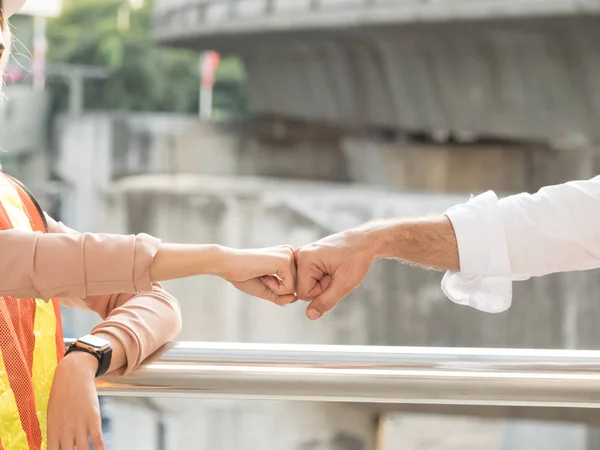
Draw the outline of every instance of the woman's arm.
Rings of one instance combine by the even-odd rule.
[[[158,349],[175,338],[181,329],[181,311],[177,300],[167,292],[157,283],[153,283],[150,291],[133,294],[116,294],[89,296],[84,298],[66,298],[61,300],[62,305],[96,312],[104,320],[90,332],[111,342],[112,356],[109,371],[124,374],[138,367],[144,360]],[[104,449],[101,425],[101,418],[95,385],[95,375],[98,368],[98,361],[92,355],[82,352],[72,352],[57,365],[48,407],[48,450],[63,448],[89,448],[87,442],[90,437],[94,447],[100,450]],[[59,234],[78,235],[78,233],[54,221],[50,221],[50,232]]]
[[[166,244],[149,235],[79,234],[48,217],[49,230],[47,234],[17,230],[0,231],[0,294],[24,298],[84,298],[89,296],[150,291],[154,282],[203,274],[218,275],[233,283],[240,289],[252,295],[265,298],[276,303],[288,303],[294,300],[294,276],[295,266],[292,248],[283,247],[257,250],[235,250],[215,245],[192,245]]]
[[[125,374],[138,367],[144,360],[158,349],[175,338],[181,329],[181,315],[179,303],[156,282],[150,292],[134,294],[119,294],[87,297],[83,299],[64,299],[61,303],[66,306],[96,311],[105,320],[93,329],[92,333],[109,341],[113,352],[109,371]],[[72,352],[59,363],[55,373],[48,409],[48,428],[49,450],[64,448],[87,448],[87,438],[91,438],[95,448],[100,450],[104,448],[101,429],[101,419],[95,385],[95,375],[98,368],[98,361],[92,355],[82,352]]]

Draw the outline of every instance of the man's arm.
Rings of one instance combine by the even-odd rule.
[[[373,261],[377,259],[396,259],[407,263],[440,270],[459,270],[459,260],[456,240],[451,221],[445,216],[441,215],[436,217],[417,219],[398,219],[377,221],[327,237],[317,242],[296,250],[296,262],[298,270],[297,293],[298,297],[311,302],[307,310],[307,316],[313,321],[330,311],[341,300],[357,288],[364,280]]]
[[[456,236],[451,221],[444,215],[434,216],[434,217],[415,219],[397,219],[377,221],[364,225],[356,230],[365,234],[366,240],[365,246],[373,250],[372,259],[394,259],[403,261],[407,263],[435,270],[448,270],[456,272],[460,270],[459,257]]]
[[[331,236],[298,250],[296,255],[298,268],[298,297],[312,301],[306,313],[310,319],[318,319],[362,283],[373,260],[380,258],[393,258],[412,264],[448,271],[441,285],[447,296],[457,303],[469,305],[488,312],[500,312],[509,307],[512,299],[511,281],[558,272],[600,268],[600,176],[591,180],[572,182],[544,188],[534,195],[523,193],[498,200],[494,193],[488,192],[450,209],[442,216],[419,219],[402,219],[376,222]]]

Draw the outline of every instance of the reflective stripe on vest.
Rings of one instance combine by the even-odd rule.
[[[60,352],[56,342],[63,341],[57,301],[48,302],[38,299],[19,299],[1,298],[1,311],[6,321],[9,316],[7,304],[11,302],[25,302],[22,317],[17,318],[24,323],[23,332],[34,333],[29,338],[33,344],[33,357],[28,363],[25,355],[31,348],[31,343],[21,341],[9,344],[22,350],[20,355],[2,355],[0,344],[0,445],[6,450],[13,450],[47,449],[47,408],[52,383]],[[33,202],[19,184],[0,172],[0,203],[13,228],[18,229],[40,231],[40,218]],[[21,367],[27,367],[31,373],[12,374],[7,369],[6,358],[21,356],[24,362]],[[19,377],[31,377],[30,384],[22,380],[26,387],[20,386],[20,394],[15,395],[14,387],[11,383],[11,374],[13,381]],[[0,340],[14,339],[14,336],[5,336],[3,329]],[[32,314],[28,312],[27,305],[31,306]],[[27,418],[27,426],[22,418]],[[30,411],[33,406],[36,411]]]

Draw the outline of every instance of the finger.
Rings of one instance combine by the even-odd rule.
[[[343,287],[338,279],[327,277],[331,280],[327,283],[327,288],[318,296],[314,298],[307,308],[306,315],[311,320],[317,320],[333,309],[342,299],[348,295],[351,291]]]
[[[297,297],[294,292],[290,292],[286,290],[282,290],[282,295],[265,284],[265,281],[261,279],[262,286],[263,285],[261,290],[258,281],[254,288],[254,282],[259,280],[250,280],[249,282],[252,286],[251,288],[256,291],[256,294],[251,294],[260,298],[265,299],[279,306],[284,306],[288,304],[293,303],[297,301]],[[273,280],[270,280],[271,284],[273,283]],[[279,280],[274,280],[277,282]]]
[[[279,290],[275,292],[281,295],[290,294],[295,292],[296,282],[296,266],[294,254],[294,248],[287,246],[284,249],[286,258],[281,260],[281,266],[277,272],[278,275],[281,281]]]
[[[288,294],[286,295],[279,295],[275,298],[273,302],[279,306],[285,306],[289,304],[295,303],[298,299],[296,295],[294,294]]]
[[[297,277],[296,286],[296,292],[299,298],[304,299],[309,299],[318,296],[322,291],[319,282],[326,274],[312,261],[310,252],[303,251],[300,249],[296,254]]]
[[[89,433],[94,450],[105,450],[105,449],[104,441],[100,426],[99,428]]]
[[[81,433],[77,436],[76,443],[76,449],[79,450],[90,450],[90,448],[88,438],[88,433]]]
[[[60,450],[74,450],[75,446],[75,442],[74,442],[73,438],[62,438],[60,442]]]
[[[330,286],[333,279],[331,275],[326,275],[319,281],[319,285],[320,293],[321,293],[325,292]]]
[[[52,436],[51,435],[49,431],[48,436],[48,447],[47,445],[48,450],[60,450],[60,441]]]
[[[281,291],[285,290],[284,289],[281,284],[281,280],[279,278],[275,277],[272,275],[267,275],[265,276],[260,278],[264,285],[276,294],[277,295],[285,293]]]
[[[308,302],[312,302],[315,298],[319,296],[328,289],[331,283],[332,279],[331,275],[326,274],[322,274],[322,278],[318,279],[313,277],[314,285],[309,293],[305,297],[301,297],[298,295],[299,298]]]
[[[292,256],[291,265],[290,263],[292,273],[291,286],[291,292],[296,293],[297,275],[297,267],[295,255],[295,249],[292,248],[292,253],[291,258]]]
[[[269,289],[261,279],[256,278],[242,283],[237,283],[235,284],[237,288],[250,295],[267,300],[280,306],[286,305],[295,301],[298,298],[293,294],[279,295]]]
[[[293,286],[291,290],[289,288],[285,287],[281,279],[276,276],[271,275],[267,275],[260,278],[260,279],[268,289],[270,289],[274,294],[279,295],[283,295],[292,294],[294,291]]]

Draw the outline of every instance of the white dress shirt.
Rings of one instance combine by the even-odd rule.
[[[461,273],[447,272],[442,281],[442,290],[454,302],[492,313],[504,311],[510,307],[512,299],[512,281],[559,272],[586,270],[600,267],[600,176],[589,180],[572,182],[543,188],[534,195],[523,193],[499,200],[494,192],[490,191],[470,199],[467,203],[450,208],[446,213],[453,225],[457,238]]]

